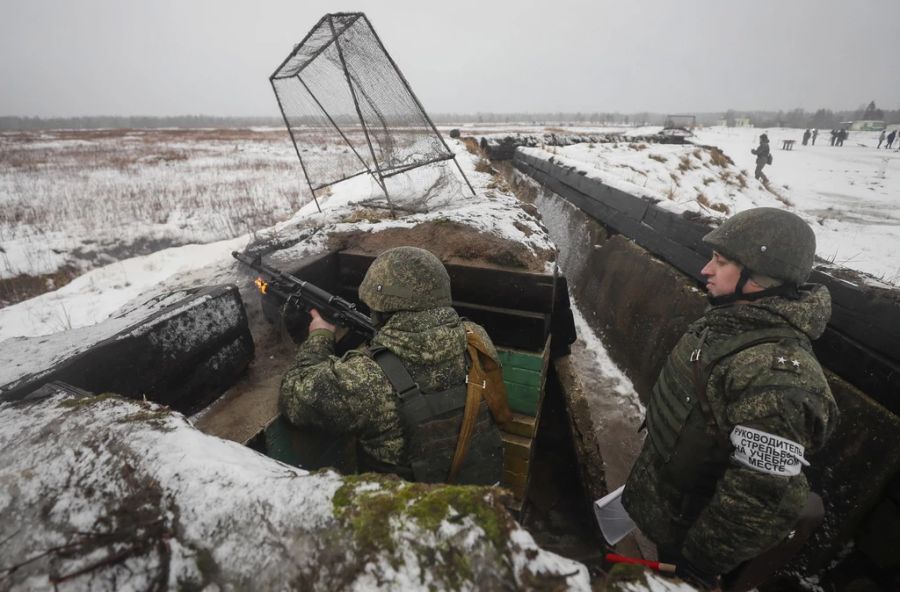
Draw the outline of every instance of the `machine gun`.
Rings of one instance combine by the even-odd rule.
[[[368,340],[374,336],[376,331],[370,318],[356,309],[356,305],[340,297],[330,293],[308,282],[278,270],[261,262],[261,257],[251,258],[233,250],[232,256],[240,262],[261,274],[254,282],[262,295],[273,295],[283,301],[284,306],[301,308],[306,311],[314,308],[330,323],[342,326]]]

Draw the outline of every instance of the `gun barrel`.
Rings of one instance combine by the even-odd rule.
[[[269,290],[289,303],[316,309],[331,321],[344,326],[368,338],[373,337],[376,331],[371,319],[357,310],[354,304],[315,285],[262,263],[259,257],[253,259],[234,250],[231,254],[235,259],[262,274],[268,276],[270,286]]]

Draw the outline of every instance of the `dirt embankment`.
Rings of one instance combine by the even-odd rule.
[[[376,255],[390,248],[408,245],[418,246],[430,250],[446,263],[459,263],[522,269],[541,273],[545,268],[545,262],[555,259],[555,253],[548,251],[535,252],[523,244],[486,233],[460,223],[449,221],[428,221],[411,228],[390,228],[377,232],[357,231],[331,234],[328,247],[334,250],[354,250]]]

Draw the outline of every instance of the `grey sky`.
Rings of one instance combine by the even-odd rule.
[[[429,112],[644,111],[669,112],[737,109],[854,108],[873,99],[883,108],[900,109],[900,3],[896,0],[593,1],[541,0],[358,1],[352,4],[320,1],[153,0],[0,0],[0,115],[57,116],[100,115],[279,115],[267,77],[325,12],[364,11]]]

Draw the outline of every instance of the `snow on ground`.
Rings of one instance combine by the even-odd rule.
[[[37,336],[94,325],[108,318],[111,314],[133,299],[145,299],[148,291],[174,274],[188,273],[221,260],[224,254],[243,247],[247,241],[246,236],[210,244],[190,245],[165,249],[149,255],[131,258],[88,272],[61,288],[0,310],[0,341],[15,336]]]
[[[23,132],[0,132],[0,279],[26,274],[50,274],[67,265],[83,271],[138,254],[173,245],[210,242],[236,236],[287,218],[301,202],[297,157],[283,129],[263,130],[66,130]]]
[[[720,158],[718,151],[690,145],[668,145],[622,142],[611,144],[581,144],[563,147],[523,148],[524,152],[585,171],[588,176],[632,194],[657,200],[659,206],[678,212],[691,211],[721,219],[748,208],[764,206],[785,208],[800,214],[815,231],[818,244],[817,255],[824,260],[870,274],[885,283],[900,286],[900,216],[897,212],[897,189],[900,185],[900,152],[875,149],[878,133],[853,131],[843,147],[831,147],[821,132],[816,146],[802,146],[799,141],[803,130],[714,127],[697,131],[693,142],[717,147],[733,162]],[[755,157],[750,152],[762,131],[769,131],[774,163],[764,170],[770,181],[769,190],[754,179]],[[798,139],[792,151],[780,150],[783,139]]]
[[[199,137],[169,129],[169,137],[150,136],[161,132],[108,133],[86,140],[61,132],[35,132],[25,140],[11,133],[0,134],[0,148],[7,159],[0,171],[0,197],[5,215],[0,222],[0,278],[19,273],[48,273],[70,263],[89,269],[128,254],[116,252],[116,244],[210,242],[204,247],[188,245],[114,263],[87,273],[61,289],[0,310],[0,340],[19,335],[39,335],[98,322],[132,298],[177,272],[229,282],[228,253],[250,241],[263,212],[286,220],[261,233],[280,236],[301,227],[337,231],[411,226],[427,220],[455,220],[535,248],[553,248],[540,230],[528,236],[515,226],[530,222],[512,214],[513,198],[494,185],[491,176],[474,171],[477,160],[456,141],[449,142],[481,198],[473,199],[451,164],[426,168],[390,179],[389,190],[402,215],[396,220],[354,218],[353,211],[386,205],[377,184],[368,176],[355,177],[320,193],[324,215],[310,201],[291,217],[289,207],[299,200],[299,167],[281,130],[252,131],[255,135],[217,136],[222,131],[210,130]],[[900,284],[900,217],[893,206],[900,175],[900,152],[875,149],[877,133],[853,132],[843,147],[830,147],[823,131],[815,147],[796,144],[793,151],[780,151],[781,139],[799,139],[802,130],[769,129],[775,162],[766,170],[777,196],[752,179],[754,157],[749,153],[762,129],[716,127],[697,130],[695,142],[718,146],[735,165],[697,147],[626,142],[549,148],[545,155],[634,194],[646,196],[675,211],[693,210],[715,218],[756,206],[788,207],[806,218],[817,232],[819,257]],[[464,133],[505,135],[511,133],[534,134],[562,130],[541,125],[463,127]],[[660,128],[580,126],[564,129],[573,133],[624,132],[633,136],[651,133]],[[290,257],[323,249],[328,232],[314,232],[311,238],[288,253]],[[143,204],[157,190],[166,198],[155,205]],[[198,275],[198,271],[219,260],[218,272]],[[123,163],[109,160],[118,151]],[[155,152],[142,151],[147,144],[155,145]],[[234,201],[246,206],[223,206]],[[200,198],[186,200],[195,191]]]
[[[162,291],[197,285],[243,281],[243,276],[235,276],[236,264],[229,254],[261,236],[273,240],[286,240],[293,236],[308,234],[309,238],[280,253],[282,258],[297,258],[325,250],[329,234],[354,230],[369,231],[395,227],[411,227],[426,221],[452,221],[464,224],[523,245],[534,251],[553,251],[553,245],[538,223],[521,209],[517,199],[496,185],[493,176],[474,170],[478,159],[467,151],[462,143],[451,140],[449,145],[458,155],[458,161],[476,190],[477,198],[471,195],[452,163],[423,168],[391,178],[388,187],[398,214],[395,220],[388,216],[384,196],[377,184],[368,175],[360,175],[335,185],[319,199],[323,212],[319,213],[315,203],[308,202],[287,220],[269,228],[235,238],[203,245],[185,245],[111,264],[88,272],[62,288],[0,310],[0,343],[14,336],[37,336],[90,325],[103,320],[133,298],[143,300]]]
[[[819,256],[836,264],[868,273],[888,283],[900,286],[900,150],[877,149],[879,132],[852,132],[842,147],[831,147],[829,130],[820,130],[816,145],[801,146],[803,129],[763,129],[714,127],[697,131],[696,141],[720,147],[740,166],[752,171],[755,165],[755,158],[749,150],[756,145],[759,133],[768,132],[774,163],[764,169],[773,186],[793,204],[793,210],[809,221],[816,232]],[[792,151],[781,150],[783,140],[796,140]]]
[[[72,590],[216,589],[385,589],[422,590],[447,587],[448,581],[457,581],[463,590],[479,585],[472,579],[489,569],[497,579],[506,577],[510,587],[526,588],[530,582],[563,584],[563,589],[590,590],[586,567],[538,548],[530,534],[509,522],[492,539],[484,529],[494,511],[498,522],[506,516],[490,489],[472,489],[484,502],[469,501],[472,510],[456,509],[449,497],[444,515],[429,500],[426,486],[406,498],[407,508],[381,505],[384,533],[356,532],[355,512],[342,506],[416,487],[403,482],[361,477],[353,485],[330,470],[312,473],[274,461],[242,445],[203,434],[180,415],[157,405],[102,396],[77,399],[59,392],[39,401],[0,405],[0,530],[0,545],[4,545],[3,590],[52,590],[59,587]],[[415,503],[430,504],[428,518],[439,522],[434,528],[415,512]],[[447,562],[465,555],[468,573]],[[391,544],[359,543],[383,535]]]

